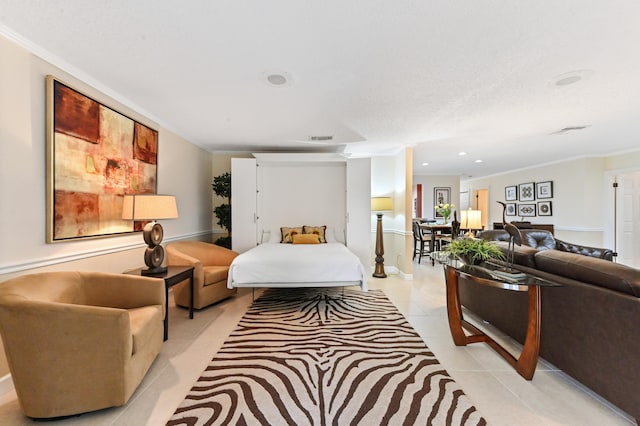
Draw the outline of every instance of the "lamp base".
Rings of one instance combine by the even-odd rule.
[[[372,276],[376,278],[386,278],[387,276],[384,271],[384,249],[383,238],[382,219],[383,213],[376,213],[377,217],[376,242],[376,247],[375,252],[376,256],[375,261],[375,268],[374,272]]]
[[[379,264],[377,259],[376,257],[376,263],[374,272],[372,276],[376,278],[386,278],[387,276],[385,272],[384,273],[384,268],[383,259]]]
[[[163,274],[167,272],[167,267],[165,266],[163,267],[150,268],[141,270],[141,275],[146,276],[162,275]]]

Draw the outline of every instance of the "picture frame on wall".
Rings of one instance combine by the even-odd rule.
[[[536,204],[530,203],[532,204],[518,204],[517,207],[518,214],[517,215],[521,217],[535,217],[536,215]]]
[[[435,208],[440,204],[450,204],[450,200],[451,188],[449,187],[434,187],[434,212],[435,218],[443,218]]]
[[[536,183],[536,197],[539,199],[546,199],[553,198],[553,182],[551,181],[546,181],[544,182],[540,182]]]
[[[516,201],[518,198],[518,193],[517,186],[513,185],[514,186],[509,186],[505,187],[505,200],[508,201]]]
[[[506,216],[515,216],[516,214],[516,203],[506,203],[506,207],[505,212]]]
[[[538,202],[538,208],[537,206],[539,216],[552,216],[552,202],[550,201],[546,201],[542,202]]]
[[[528,183],[518,184],[519,201],[523,202],[530,201],[535,201],[535,185],[532,181]]]
[[[158,139],[158,131],[139,122],[78,91],[67,84],[50,75],[46,79],[46,145],[47,209],[46,242],[50,243],[111,236],[140,231],[146,222],[141,222],[121,219],[124,195],[156,194]]]

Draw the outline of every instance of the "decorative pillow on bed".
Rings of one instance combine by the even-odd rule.
[[[293,236],[297,234],[303,234],[302,227],[282,227],[280,228],[281,232],[281,238],[280,242],[283,243],[292,243],[293,241]]]
[[[317,234],[296,234],[294,235],[293,236],[293,244],[319,244],[320,242],[319,238]]]
[[[320,244],[321,243],[325,243],[327,242],[326,237],[326,226],[305,226],[307,225],[303,226],[303,234],[314,234],[318,236]]]

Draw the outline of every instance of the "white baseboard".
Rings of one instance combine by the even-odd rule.
[[[1,377],[0,378],[0,397],[13,391],[14,387],[12,379],[10,374],[6,374],[5,376]]]

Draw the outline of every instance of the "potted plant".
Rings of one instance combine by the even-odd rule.
[[[452,241],[444,251],[455,256],[466,264],[476,265],[491,259],[505,260],[505,256],[499,247],[493,242],[480,239],[470,238],[460,238]]]
[[[214,212],[218,220],[217,224],[228,231],[228,236],[218,238],[214,243],[217,245],[231,249],[231,174],[227,172],[215,177],[214,178],[212,185],[213,190],[216,195],[228,199],[229,202],[221,204],[214,209]]]

